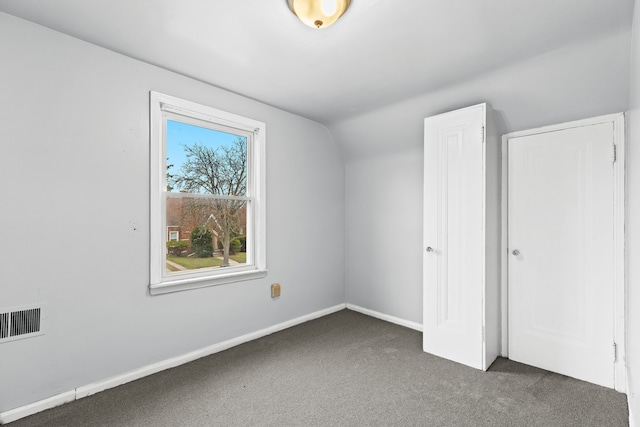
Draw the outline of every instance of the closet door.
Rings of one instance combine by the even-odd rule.
[[[479,369],[486,369],[488,364],[484,352],[483,338],[484,314],[485,240],[484,236],[485,224],[484,134],[486,121],[486,105],[482,104],[425,119],[424,172],[424,238],[423,347],[424,351]]]
[[[614,165],[613,158],[614,128],[611,122],[535,134],[509,139],[509,323],[509,358],[517,361],[608,387],[614,386],[614,251]]]

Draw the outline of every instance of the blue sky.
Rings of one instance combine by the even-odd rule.
[[[175,165],[170,169],[169,173],[176,174],[180,169],[181,165],[186,159],[183,145],[191,145],[198,143],[210,147],[217,147],[230,144],[239,136],[232,134],[226,133],[196,126],[175,121],[167,120],[166,133],[167,131],[166,146],[168,160],[167,165],[171,164]]]

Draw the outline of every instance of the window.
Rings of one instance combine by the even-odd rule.
[[[266,276],[265,249],[264,168],[265,124],[257,121],[177,98],[151,91],[151,242],[150,293],[157,294],[262,277]]]

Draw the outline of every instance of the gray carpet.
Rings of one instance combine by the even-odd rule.
[[[614,391],[500,358],[485,373],[421,352],[421,333],[347,310],[339,312],[155,375],[11,423],[10,427],[46,426],[379,426],[628,426],[627,397]]]

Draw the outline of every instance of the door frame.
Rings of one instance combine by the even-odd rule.
[[[508,140],[514,138],[604,123],[613,123],[614,131],[614,140],[616,161],[613,165],[614,171],[614,310],[614,329],[613,334],[615,346],[612,342],[612,360],[615,356],[614,369],[614,387],[617,392],[627,393],[627,376],[625,363],[626,355],[626,303],[627,299],[625,265],[625,210],[626,190],[625,185],[626,167],[625,144],[626,140],[625,117],[624,113],[618,113],[527,130],[508,133],[502,136],[501,213],[502,222],[501,243],[501,284],[502,328],[502,356],[507,358],[509,354],[508,331],[508,251]]]

